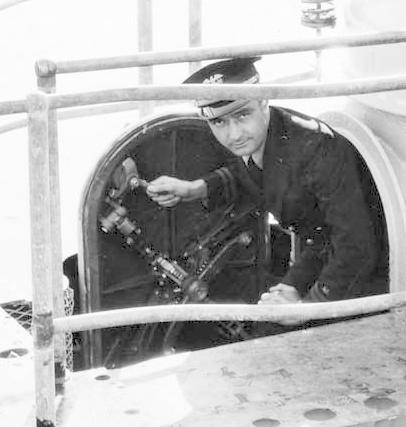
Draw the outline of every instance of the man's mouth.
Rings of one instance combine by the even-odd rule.
[[[246,140],[244,141],[236,142],[232,145],[236,148],[241,148],[245,146],[246,146],[247,142]]]

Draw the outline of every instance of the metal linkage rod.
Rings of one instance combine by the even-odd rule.
[[[368,79],[362,79],[332,83],[326,83],[299,85],[277,85],[221,84],[201,85],[195,84],[164,86],[139,86],[131,88],[125,88],[60,95],[49,95],[50,108],[61,108],[113,102],[133,101],[137,100],[192,99],[287,99],[314,98],[362,94],[406,89],[406,75]]]
[[[70,317],[53,319],[55,331],[78,331],[143,323],[186,321],[260,321],[278,322],[288,320],[303,323],[308,320],[327,319],[377,312],[406,306],[406,292],[396,293],[324,303],[287,304],[275,305],[261,304],[257,305],[251,304],[202,304],[168,305],[140,307],[76,315]]]
[[[14,114],[27,112],[28,111],[25,100],[15,100],[11,101],[6,101],[0,102],[0,115]]]
[[[384,32],[364,33],[353,35],[319,37],[310,39],[291,40],[268,43],[235,46],[192,48],[183,50],[152,52],[145,52],[127,56],[65,61],[59,61],[55,63],[57,73],[69,73],[144,66],[218,59],[236,57],[243,57],[259,55],[289,53],[319,50],[331,48],[351,47],[375,45],[406,42],[406,31],[390,31]],[[36,67],[38,75],[46,76],[48,72],[56,72],[50,67]]]

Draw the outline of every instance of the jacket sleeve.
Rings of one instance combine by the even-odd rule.
[[[302,245],[302,249],[300,255],[293,265],[289,269],[281,281],[283,283],[295,287],[302,296],[306,295],[309,289],[309,286],[317,280],[323,267],[323,255],[325,251],[323,242],[318,239],[312,239],[309,243],[306,238]]]
[[[205,202],[207,209],[212,210],[221,206],[225,206],[237,200],[239,196],[238,183],[238,167],[236,162],[230,161],[225,165],[217,169],[205,176],[203,178],[207,186],[207,199]]]
[[[335,300],[340,299],[351,293],[351,287],[364,280],[372,273],[377,258],[375,237],[372,224],[364,198],[355,160],[355,154],[349,142],[337,134],[333,137],[324,136],[317,146],[309,162],[305,167],[304,178],[310,190],[316,197],[318,205],[324,216],[324,221],[329,233],[328,248],[314,247],[306,247],[302,253],[298,263],[292,267],[288,274],[291,280],[301,272],[306,271],[311,282],[315,283],[313,293],[317,297],[310,299],[323,300],[323,295],[328,300]],[[323,250],[326,252],[323,257]],[[312,262],[312,266],[307,265]]]

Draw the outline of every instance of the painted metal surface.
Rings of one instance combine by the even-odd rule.
[[[364,47],[360,49],[351,49],[342,56],[340,69],[346,78],[373,77],[382,76],[390,74],[402,74],[406,68],[405,45],[401,43],[396,45],[387,45],[380,47]],[[343,14],[344,25],[347,31],[385,31],[389,29],[405,27],[406,3],[398,0],[388,0],[384,2],[377,0],[366,0],[350,1],[346,0]],[[358,99],[359,102],[375,109],[389,112],[395,114],[404,116],[406,99],[405,92],[366,95]]]
[[[32,338],[29,333],[0,307],[0,379],[0,426],[18,426],[33,425],[34,409],[34,380]]]
[[[393,150],[403,143],[406,122],[405,118],[398,117],[399,120],[393,120],[391,113],[382,111],[373,113],[381,116],[378,121],[380,129],[371,130],[371,110],[366,114],[366,107],[349,102],[341,111],[337,110],[321,113],[320,118],[324,120],[336,130],[348,138],[360,153],[366,162],[372,173],[383,203],[388,230],[390,253],[390,292],[400,292],[405,290],[406,273],[403,265],[406,252],[406,190],[403,184],[406,177],[405,172],[405,157],[393,155]],[[391,124],[392,135],[384,131],[389,120]]]
[[[390,278],[392,291],[401,291],[405,289],[405,274],[403,265],[406,252],[406,189],[404,185],[406,178],[406,147],[404,140],[406,129],[405,100],[405,90],[377,93],[350,97],[341,112],[329,112],[324,114],[324,119],[353,142],[363,156],[372,172],[383,202],[388,228],[390,247]],[[349,49],[335,58],[341,64],[336,69],[337,78],[373,78],[390,74],[402,74],[406,69],[405,47],[403,43],[395,45],[387,45],[383,47],[365,47],[358,49]],[[343,15],[344,25],[347,31],[383,31],[404,25],[406,10],[406,4],[397,0],[382,2],[378,0],[362,0],[355,2],[346,0]]]
[[[171,426],[175,427],[238,426],[324,426],[383,425],[381,420],[392,420],[406,414],[406,310],[394,312],[225,346],[159,358],[120,369],[108,370],[104,368],[74,373],[66,388],[66,393],[58,408],[59,426],[66,427],[81,425],[92,426]]]

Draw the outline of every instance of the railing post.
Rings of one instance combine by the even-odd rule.
[[[196,47],[201,46],[202,42],[202,30],[202,5],[201,0],[189,0],[189,47]],[[195,62],[189,62],[189,70],[190,74],[191,74],[202,66],[200,60]]]
[[[30,210],[31,226],[32,287],[33,291],[33,313],[32,320],[34,347],[35,384],[36,396],[36,417],[37,427],[50,427],[55,426],[56,419],[55,408],[55,382],[53,328],[53,305],[52,266],[51,242],[52,238],[50,228],[51,220],[49,176],[48,101],[45,94],[37,93],[27,96],[28,112],[29,155]]]
[[[49,197],[50,211],[51,255],[51,270],[53,289],[53,305],[55,317],[65,316],[62,263],[61,211],[60,206],[59,163],[58,131],[57,124],[57,109],[48,109],[48,131],[49,183],[50,199]],[[56,92],[56,67],[54,63],[45,60],[41,60],[36,63],[35,69],[37,77],[37,85],[39,90],[50,94]],[[61,392],[64,386],[66,370],[66,347],[65,334],[58,334],[54,337],[55,355],[55,371],[56,391]]]
[[[152,0],[138,0],[138,49],[140,52],[145,51],[151,51],[153,47],[153,32],[152,9]],[[138,67],[139,79],[139,84],[153,84],[153,68],[150,66],[146,67]],[[140,103],[139,113],[140,117],[152,113],[153,109],[153,101],[145,101]]]

